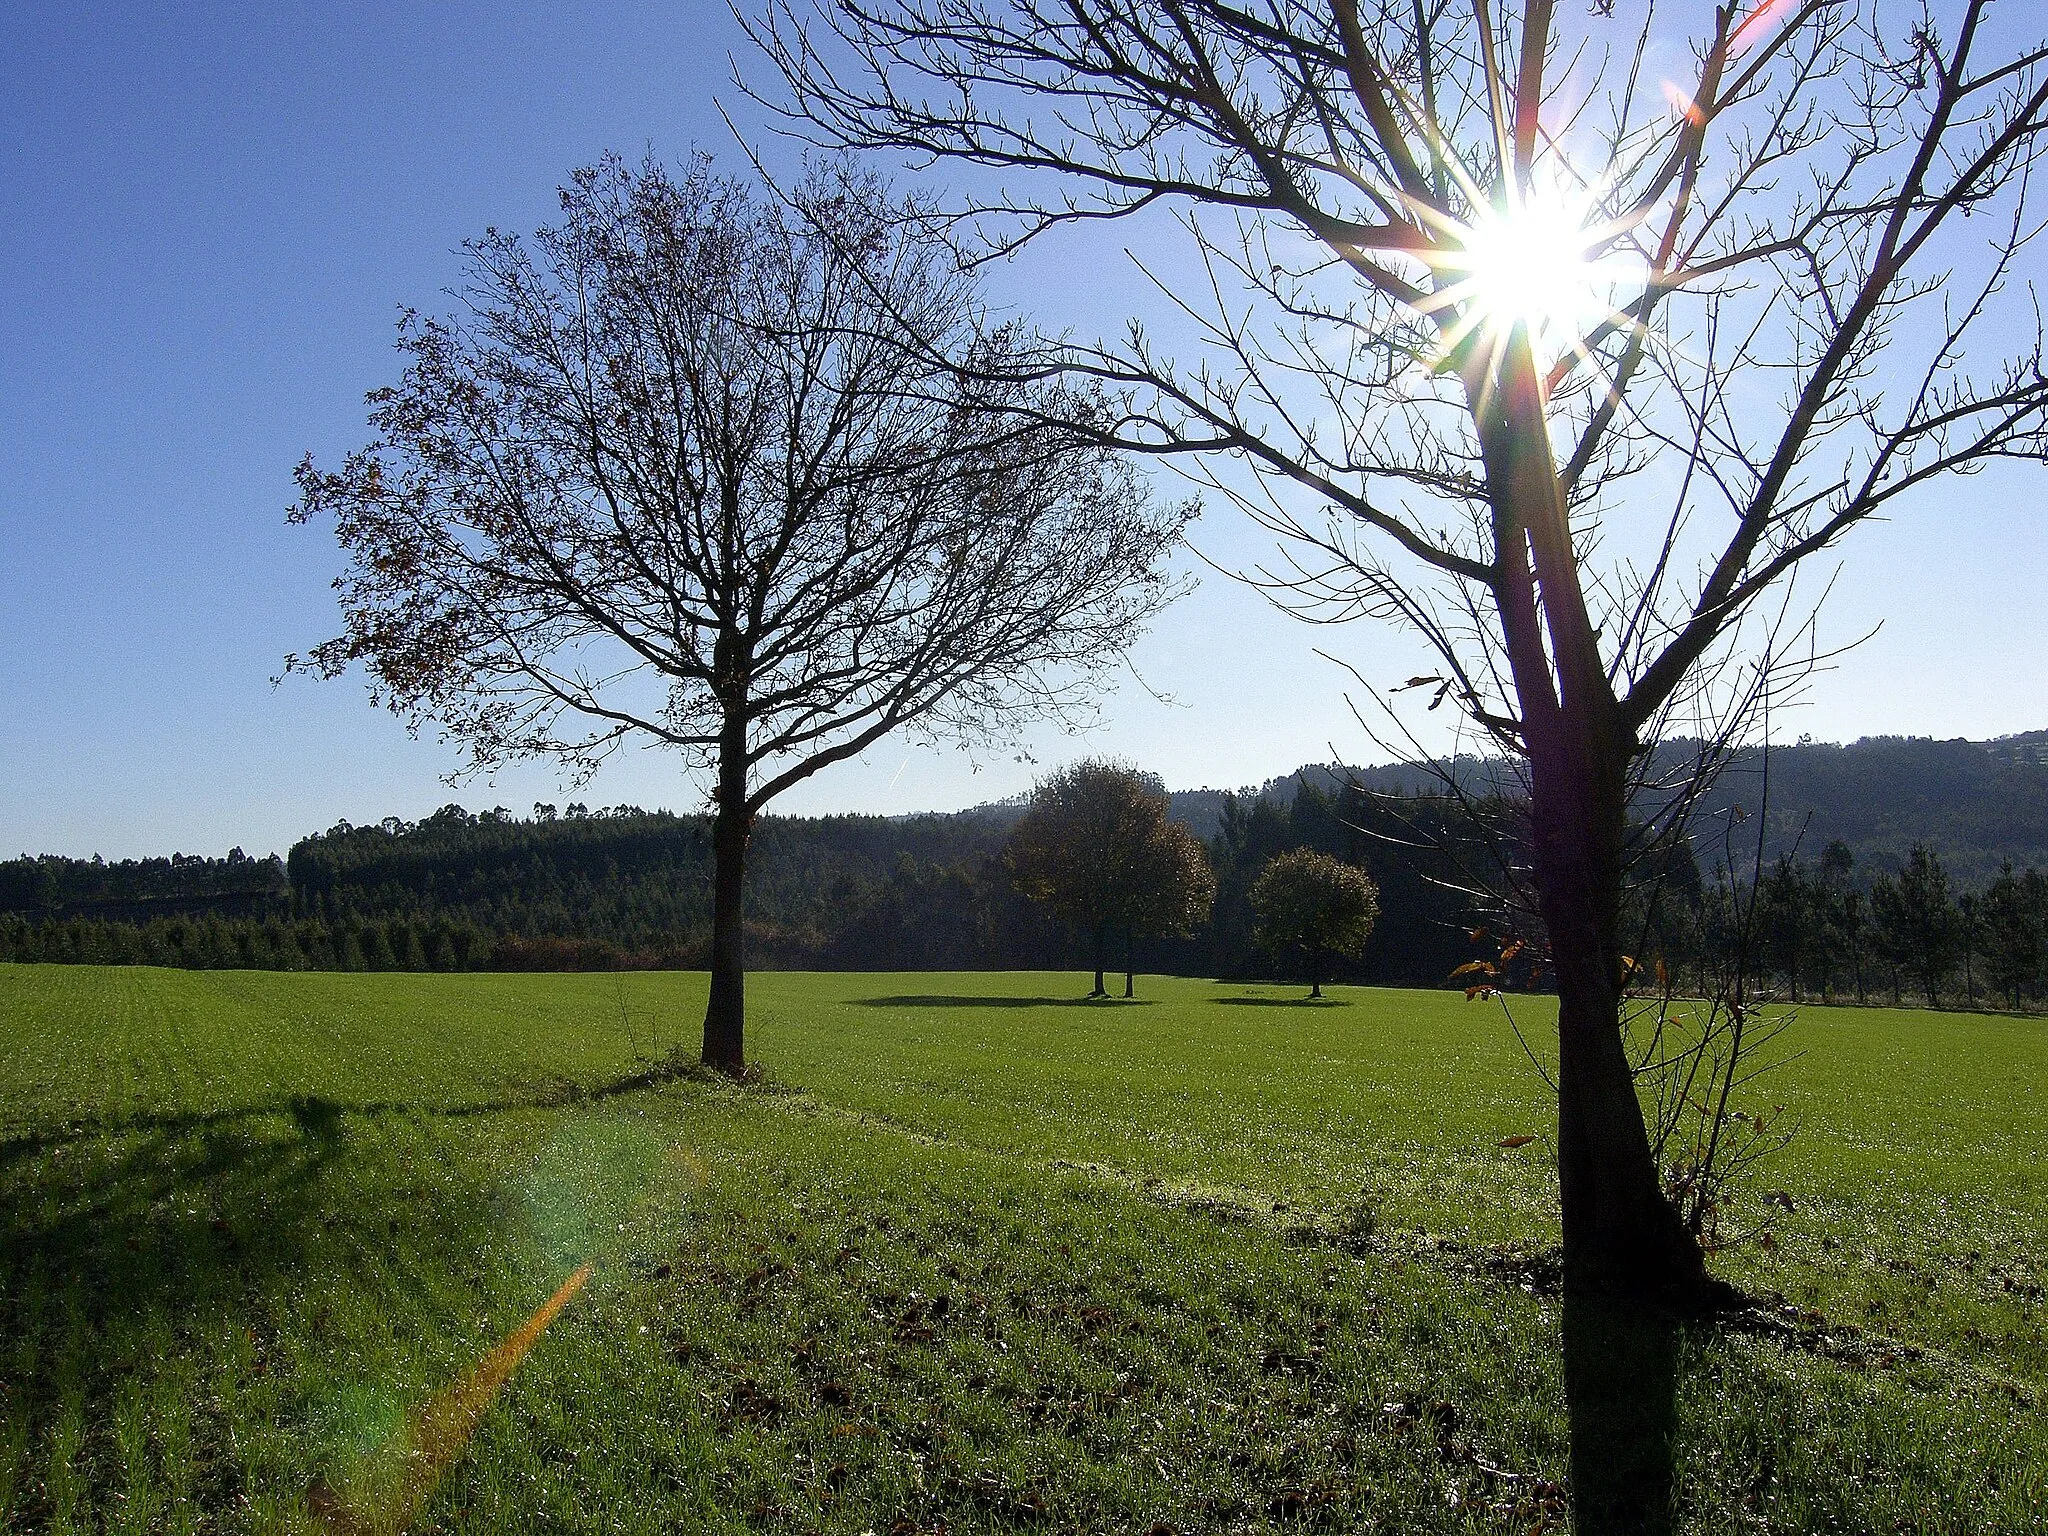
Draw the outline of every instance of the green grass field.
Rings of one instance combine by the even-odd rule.
[[[751,1049],[772,1081],[746,1090],[648,1071],[678,1042],[695,1042],[701,975],[294,975],[0,965],[0,1528],[47,1531],[362,1530],[564,1531],[1561,1530],[1568,1447],[1559,1311],[1543,1256],[1556,1239],[1547,1095],[1496,1008],[1443,993],[1345,991],[1316,1009],[1279,990],[1145,978],[1139,1005],[1076,1005],[1077,978],[1039,975],[760,975],[750,981]],[[1691,1531],[2048,1530],[2047,1339],[2048,1176],[2041,1149],[2048,1025],[1990,1016],[1809,1008],[1766,1090],[1801,1126],[1763,1181],[1791,1198],[1772,1253],[1749,1247],[1716,1260],[1729,1279],[1787,1299],[1775,1329],[1689,1331],[1667,1361],[1679,1528]],[[463,1455],[429,1454],[423,1411],[587,1261],[594,1275],[483,1413]]]

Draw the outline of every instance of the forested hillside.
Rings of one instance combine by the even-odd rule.
[[[1798,845],[1802,857],[1815,857],[1828,843],[1839,840],[1851,850],[1865,879],[1904,868],[1913,844],[1924,844],[1939,857],[1960,887],[1975,890],[1993,879],[2002,863],[2048,868],[2048,731],[1986,743],[1875,736],[1847,745],[1807,743],[1776,747],[1769,753],[1767,860]],[[1751,753],[1735,762],[1708,801],[1709,810],[1737,803],[1753,810],[1762,800],[1766,783],[1762,755]]]
[[[1990,882],[2004,862],[2048,869],[2048,730],[1986,742],[1874,736],[1847,745],[1801,742],[1740,754],[1728,765],[1694,817],[1699,863],[1713,865],[1727,811],[1738,806],[1744,814],[1743,852],[1754,857],[1756,828],[1747,815],[1763,808],[1767,815],[1763,853],[1767,864],[1789,851],[1809,859],[1834,840],[1850,848],[1863,881],[1902,870],[1915,843],[1937,854],[1960,887],[1971,890]],[[1430,773],[1400,764],[1354,770],[1310,765],[1256,792],[1286,797],[1302,777],[1332,793],[1353,780],[1380,794],[1426,794],[1437,782]],[[1174,795],[1175,809],[1204,835],[1213,835],[1224,795],[1203,789]],[[1482,793],[1503,787],[1498,763],[1462,757],[1449,769],[1470,792]],[[1676,739],[1661,746],[1651,780],[1674,780],[1696,754],[1696,743]]]
[[[707,821],[629,807],[522,818],[450,807],[421,822],[337,827],[300,842],[285,863],[290,888],[260,914],[225,904],[212,916],[187,907],[153,916],[66,897],[98,866],[50,859],[14,861],[0,933],[0,957],[296,967],[447,968],[698,964],[708,923],[710,856]],[[876,969],[1023,968],[1078,964],[1079,942],[1014,891],[1001,854],[1015,807],[945,816],[761,818],[750,857],[749,948],[757,965]],[[1253,946],[1246,893],[1266,859],[1287,848],[1308,845],[1371,866],[1385,889],[1386,916],[1351,979],[1438,982],[1462,956],[1461,901],[1431,883],[1411,858],[1392,859],[1372,831],[1401,832],[1388,813],[1358,798],[1330,797],[1309,784],[1291,795],[1222,796],[1210,845],[1220,892],[1213,922],[1192,938],[1141,943],[1131,960],[1142,968],[1225,974],[1255,974],[1272,963]]]
[[[129,960],[173,964],[444,969],[699,964],[709,920],[710,855],[707,819],[625,806],[593,812],[576,805],[523,817],[449,807],[419,823],[342,824],[299,842],[286,858],[176,856],[114,863],[42,857],[0,862],[0,958]],[[754,834],[749,887],[749,944],[755,964],[790,967],[919,969],[1056,967],[1080,962],[1078,942],[1013,891],[1001,848],[1022,807],[1008,802],[950,815],[763,817]],[[1348,979],[1435,984],[1472,953],[1459,869],[1419,845],[1458,840],[1446,809],[1421,799],[1385,804],[1368,795],[1416,795],[1430,780],[1410,767],[1350,771],[1312,767],[1252,791],[1176,791],[1171,811],[1208,843],[1219,892],[1211,922],[1193,937],[1139,944],[1139,967],[1235,977],[1269,972],[1275,962],[1254,946],[1247,890],[1269,857],[1306,846],[1367,866],[1382,887],[1382,920]],[[1831,843],[1848,850],[1828,879],[1863,892],[1904,868],[1915,843],[1925,845],[1958,895],[1989,888],[2003,862],[2048,869],[2048,734],[1989,744],[1877,738],[1845,746],[1797,744],[1770,753],[1766,864],[1787,853],[1813,869]],[[1764,803],[1763,760],[1751,756],[1725,774],[1701,819],[1697,866],[1712,870],[1722,811]],[[1456,772],[1474,790],[1490,784],[1493,765],[1465,759]],[[1702,883],[1688,868],[1685,900],[1698,905]],[[1738,844],[1745,857],[1756,849],[1751,821]]]

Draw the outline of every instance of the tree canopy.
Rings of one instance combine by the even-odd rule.
[[[1215,881],[1206,850],[1187,828],[1168,819],[1168,800],[1161,781],[1128,765],[1105,760],[1084,760],[1053,773],[1035,786],[1029,808],[1007,840],[1006,859],[1017,888],[1090,936],[1094,962],[1094,995],[1103,995],[1109,942],[1121,937],[1127,949],[1134,938],[1191,932],[1206,919],[1214,899]],[[1126,996],[1133,989],[1127,963]]]
[[[435,724],[485,769],[514,756],[546,756],[586,771],[630,737],[667,745],[714,778],[718,879],[705,1059],[735,1072],[743,1066],[743,869],[750,822],[778,793],[901,727],[971,741],[1001,737],[1027,717],[1083,711],[1113,664],[1175,588],[1161,566],[1193,508],[1153,506],[1128,464],[1080,430],[1100,404],[1085,388],[990,381],[1022,333],[985,323],[974,285],[919,208],[845,162],[820,163],[783,199],[715,173],[701,157],[673,172],[652,158],[635,167],[614,158],[577,173],[561,193],[561,221],[528,239],[495,230],[470,244],[458,314],[401,321],[402,379],[370,395],[375,440],[331,471],[301,464],[295,520],[331,516],[348,565],[338,584],[345,629],[301,664],[326,676],[365,662],[377,697],[414,725]]]
[[[1257,920],[1255,931],[1258,942],[1280,957],[1296,953],[1304,960],[1312,998],[1320,998],[1327,960],[1333,956],[1356,956],[1363,948],[1379,915],[1379,889],[1365,869],[1305,848],[1276,855],[1261,872],[1249,895]]]

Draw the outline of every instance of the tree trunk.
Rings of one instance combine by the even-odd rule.
[[[1559,995],[1559,1166],[1565,1286],[1578,1293],[1653,1298],[1689,1309],[1705,1304],[1712,1290],[1699,1246],[1663,1193],[1619,1028],[1623,965],[1619,943],[1628,768],[1635,741],[1620,715],[1581,587],[1568,511],[1550,451],[1543,391],[1524,331],[1516,329],[1502,357],[1481,346],[1465,381],[1473,399],[1492,502],[1497,574],[1494,585],[1529,765],[1535,885]]]
[[[744,1005],[745,965],[743,935],[744,876],[752,819],[748,808],[744,718],[728,722],[720,744],[718,803],[713,827],[714,901],[710,987],[703,1032],[702,1059],[707,1066],[736,1077],[744,1073]]]
[[[1613,839],[1546,806],[1546,773],[1536,777],[1537,879],[1558,991],[1560,1048],[1558,1155],[1566,1283],[1577,1292],[1655,1297],[1687,1308],[1703,1300],[1708,1286],[1701,1250],[1662,1191],[1620,1029],[1620,965],[1612,915],[1619,910],[1620,867],[1600,858],[1605,846],[1618,846],[1622,808],[1607,808],[1615,826]],[[1580,800],[1568,783],[1562,793]]]
[[[1129,999],[1134,998],[1134,938],[1131,932],[1127,930],[1125,936],[1125,987],[1124,998]]]
[[[1316,1000],[1322,998],[1321,983],[1321,954],[1319,950],[1311,950],[1309,963],[1311,986],[1310,1000]]]
[[[1093,942],[1094,982],[1090,997],[1108,997],[1105,978],[1106,968],[1106,932],[1103,926],[1099,925],[1094,929]]]

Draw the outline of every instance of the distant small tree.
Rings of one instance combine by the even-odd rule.
[[[1257,918],[1255,933],[1259,943],[1279,957],[1298,952],[1305,960],[1311,998],[1321,998],[1321,984],[1330,957],[1359,954],[1379,914],[1378,889],[1371,877],[1357,866],[1302,848],[1278,855],[1267,863],[1249,896]]]
[[[1862,894],[1851,887],[1855,855],[1840,838],[1831,840],[1818,857],[1810,889],[1815,908],[1814,930],[1821,952],[1821,980],[1824,996],[1831,995],[1828,988],[1847,971],[1860,1004],[1864,998],[1863,972],[1865,935]]]
[[[1858,1003],[1863,1005],[1867,1000],[1865,968],[1869,943],[1869,925],[1864,892],[1845,887],[1825,890],[1827,938],[1830,950],[1839,964],[1848,966],[1850,980]]]
[[[1893,1006],[1902,1003],[1902,972],[1910,965],[1911,943],[1907,917],[1901,900],[1897,878],[1889,873],[1879,875],[1872,881],[1869,891],[1869,929],[1872,951],[1883,967],[1888,980]]]
[[[1087,759],[1050,775],[1034,788],[1029,809],[1014,829],[1006,846],[1006,860],[1017,889],[1087,935],[1094,971],[1093,997],[1107,996],[1105,978],[1112,939],[1123,939],[1127,961],[1126,997],[1134,991],[1128,961],[1132,939],[1189,930],[1207,915],[1215,890],[1206,852],[1194,837],[1168,820],[1168,801],[1161,781],[1124,763]]]
[[[1983,916],[1981,898],[1975,893],[1965,892],[1957,898],[1954,907],[1956,931],[1956,945],[1963,973],[1964,994],[1967,1005],[1974,1009],[1977,1001],[1976,982],[1976,964],[1983,938]]]
[[[1137,938],[1188,936],[1208,918],[1215,899],[1216,881],[1206,847],[1184,824],[1163,819],[1143,844],[1126,875],[1129,897],[1124,930],[1125,998],[1134,996],[1134,942]]]
[[[1791,854],[1781,854],[1761,887],[1763,948],[1767,966],[1784,979],[1793,1002],[1799,1001],[1801,978],[1815,948],[1816,894]]]

